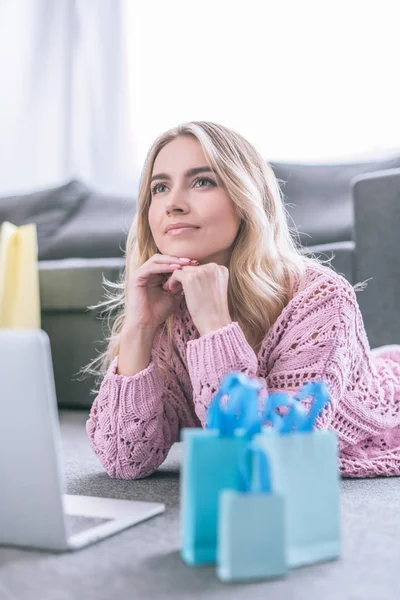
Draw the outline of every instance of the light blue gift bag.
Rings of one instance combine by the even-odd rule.
[[[213,564],[216,560],[219,492],[223,489],[239,489],[238,460],[246,445],[253,435],[261,431],[261,421],[258,414],[258,392],[261,387],[260,382],[239,372],[231,372],[225,378],[208,411],[207,429],[195,428],[183,429],[184,453],[180,480],[181,510],[182,558],[189,565]],[[227,396],[228,400],[225,405],[223,401]]]
[[[217,564],[217,575],[224,582],[267,579],[284,576],[287,571],[284,498],[273,491],[267,453],[253,442],[248,444],[238,465],[240,476],[240,491],[224,490],[220,492],[219,510]],[[253,465],[249,465],[248,456],[254,455]]]
[[[326,387],[322,384],[312,382],[304,386],[295,399],[280,393],[271,395],[267,400],[265,418],[272,422],[273,428],[267,428],[256,438],[268,455],[275,490],[284,496],[285,500],[288,562],[290,568],[338,558],[340,554],[341,543],[340,524],[340,478],[338,466],[338,450],[337,435],[335,431],[314,429],[316,418],[329,399]],[[309,414],[299,401],[311,396],[315,399]],[[277,415],[277,406],[287,406],[288,410],[284,416]]]

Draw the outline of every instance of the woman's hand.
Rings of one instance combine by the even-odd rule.
[[[204,335],[227,325],[232,322],[229,312],[228,303],[228,291],[229,271],[225,266],[209,263],[204,265],[194,266],[184,266],[180,269],[174,271],[169,279],[163,286],[164,290],[168,290],[170,294],[184,293],[188,310],[200,335]]]
[[[126,306],[126,327],[137,327],[148,330],[154,330],[166,320],[178,307],[182,299],[180,292],[170,293],[163,289],[163,285],[169,275],[175,271],[180,269],[182,265],[188,265],[197,263],[197,261],[159,254],[155,254],[142,265],[133,272],[128,283]]]

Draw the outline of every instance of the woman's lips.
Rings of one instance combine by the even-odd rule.
[[[194,227],[184,227],[180,228],[177,228],[171,229],[166,233],[169,235],[179,235],[195,231],[199,229],[200,228]]]

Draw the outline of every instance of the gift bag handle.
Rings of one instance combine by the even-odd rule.
[[[282,431],[284,424],[284,420],[288,418],[289,413],[293,413],[291,421],[296,415],[296,408],[297,408],[292,399],[289,395],[282,392],[278,392],[269,395],[265,402],[263,417],[263,421],[270,421],[274,429],[280,432]],[[290,409],[286,415],[279,415],[276,409],[283,406],[286,406]]]
[[[245,448],[239,460],[239,488],[241,492],[248,493],[258,491],[264,493],[272,493],[271,474],[269,460],[266,452],[261,446],[254,442],[250,442]],[[254,456],[257,460],[257,464],[258,486],[255,485],[255,474],[253,466],[254,466]]]

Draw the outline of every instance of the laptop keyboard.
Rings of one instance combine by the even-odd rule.
[[[97,517],[90,517],[78,515],[65,514],[66,529],[68,537],[82,532],[95,526],[111,521],[112,519]]]

